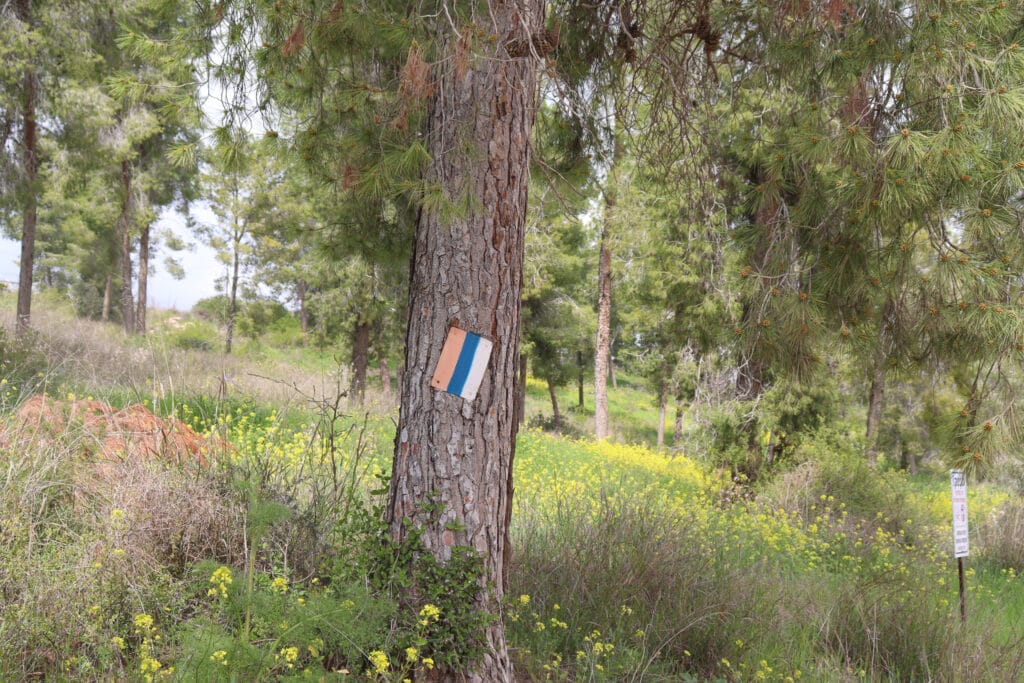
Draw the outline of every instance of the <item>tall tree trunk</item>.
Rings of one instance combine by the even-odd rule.
[[[876,357],[872,371],[872,381],[869,389],[865,441],[865,457],[872,468],[877,465],[878,449],[878,435],[884,401],[885,377],[886,372],[884,355],[880,353]]]
[[[548,386],[549,394],[551,400],[553,413],[553,428],[557,433],[561,428],[561,418],[556,395],[555,387],[550,377],[547,382]]]
[[[130,161],[124,159],[121,163],[122,194],[123,192],[121,212],[117,222],[117,230],[121,240],[121,262],[122,290],[121,299],[124,329],[130,335],[135,333],[134,306],[131,254],[132,238],[131,232],[134,219],[135,207],[133,189],[133,173]]]
[[[30,324],[37,214],[37,138],[36,105],[38,96],[36,75],[32,68],[27,68],[24,75],[23,134],[22,144],[24,183],[24,197],[18,291],[16,309],[16,336],[21,337],[28,331]],[[31,0],[19,0],[16,8],[19,19],[31,29]]]
[[[438,22],[439,57],[433,67],[434,92],[428,105],[426,143],[431,160],[425,176],[453,198],[470,197],[472,208],[465,213],[419,210],[412,261],[406,358],[387,517],[394,542],[402,542],[416,529],[426,550],[442,563],[450,562],[455,548],[470,547],[483,562],[475,607],[497,615],[507,586],[513,462],[516,432],[515,381],[519,352],[524,231],[528,181],[530,132],[535,114],[536,66],[530,35],[543,29],[543,0],[492,3],[488,15],[472,17],[483,24],[459,27],[468,36],[484,30],[498,40],[466,42],[453,35],[445,22]],[[495,343],[474,401],[431,388],[431,378],[450,324],[489,337]],[[428,679],[505,683],[514,680],[500,617],[482,630],[483,655],[464,672],[432,672]],[[466,55],[467,50],[481,50],[484,54]]]
[[[301,332],[304,346],[308,343],[308,334],[309,322],[308,311],[306,306],[306,302],[308,290],[308,284],[304,279],[300,279],[298,283],[299,308]]]
[[[601,238],[599,254],[598,285],[598,307],[597,336],[595,358],[595,439],[602,439],[608,437],[608,408],[607,385],[610,355],[611,270],[611,254],[607,244],[607,235],[605,230]]]
[[[101,315],[101,319],[104,323],[109,321],[110,310],[113,290],[113,278],[112,274],[108,273],[106,279]]]
[[[365,398],[367,370],[368,365],[370,330],[370,323],[358,319],[353,325],[351,339],[351,359],[352,373],[348,392],[349,400],[356,405],[362,406]]]
[[[229,303],[226,334],[225,353],[230,354],[232,350],[234,330],[237,314],[237,290],[239,277],[240,263],[240,253],[241,245],[239,236],[238,220],[236,216],[232,253],[232,271],[229,286]]]
[[[139,253],[137,309],[135,323],[135,331],[141,334],[146,334],[147,293],[150,234],[151,227],[147,224],[142,229],[140,236]]]
[[[611,362],[611,293],[612,271],[610,243],[611,230],[614,226],[618,187],[618,172],[621,158],[624,150],[620,136],[616,131],[613,142],[613,156],[609,173],[604,189],[604,219],[599,246],[598,287],[597,334],[595,356],[595,438],[600,439],[608,437],[608,404],[607,387]]]
[[[577,363],[578,369],[577,378],[578,400],[578,407],[581,411],[585,406],[584,397],[584,371],[585,369],[583,353],[582,351],[577,351]]]

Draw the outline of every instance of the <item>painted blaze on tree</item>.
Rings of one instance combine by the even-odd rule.
[[[394,541],[401,542],[417,529],[425,549],[439,561],[448,562],[462,548],[473,548],[483,561],[477,608],[496,614],[506,582],[512,487],[511,471],[516,431],[515,382],[520,332],[520,306],[530,135],[535,113],[537,38],[543,29],[543,0],[496,1],[477,7],[453,27],[446,20],[439,23],[426,126],[427,148],[432,158],[425,175],[459,209],[438,211],[426,205],[418,216],[412,264],[405,372],[387,516]],[[477,397],[472,401],[430,387],[448,329],[454,325],[495,342]],[[499,619],[482,633],[484,654],[472,671],[460,673],[471,680],[511,680],[511,667]]]

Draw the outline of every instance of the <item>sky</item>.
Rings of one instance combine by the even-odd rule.
[[[148,289],[149,307],[187,311],[199,300],[217,294],[215,286],[217,278],[224,275],[225,267],[217,261],[213,250],[195,240],[187,231],[184,218],[175,212],[166,212],[155,225],[158,231],[168,227],[192,246],[192,251],[180,252],[177,256],[185,271],[185,279],[175,280],[167,274],[162,265],[163,256],[159,255],[151,261]],[[0,279],[12,289],[17,289],[20,252],[20,242],[0,236]],[[206,207],[195,206],[192,213],[195,220],[206,223],[216,220]]]

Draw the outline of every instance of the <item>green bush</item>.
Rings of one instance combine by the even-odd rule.
[[[223,347],[224,342],[220,332],[213,324],[199,320],[190,320],[180,328],[167,330],[164,334],[164,338],[171,347],[184,350],[211,351]]]

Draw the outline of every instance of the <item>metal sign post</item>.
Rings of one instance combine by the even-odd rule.
[[[966,622],[965,585],[963,560],[969,553],[969,543],[967,505],[967,490],[965,473],[961,470],[950,470],[951,482],[953,527],[954,555],[957,559],[958,568],[960,612],[962,622]]]

